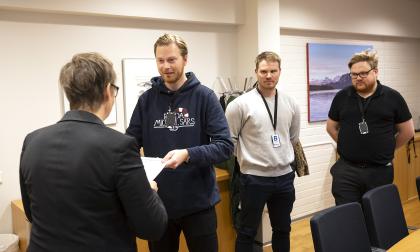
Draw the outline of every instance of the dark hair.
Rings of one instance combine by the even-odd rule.
[[[60,73],[60,83],[64,90],[67,98],[70,103],[70,109],[76,109],[87,108],[93,111],[97,110],[104,100],[104,91],[107,84],[114,84],[116,77],[116,75],[111,62],[98,53],[81,53],[73,56],[72,60],[63,66]]]
[[[261,53],[256,57],[255,62],[256,66],[255,71],[257,71],[259,67],[260,62],[261,62],[264,60],[268,62],[278,62],[279,68],[281,68],[281,60],[279,56],[274,52],[268,51],[266,51]]]
[[[180,51],[181,56],[186,57],[184,56],[188,55],[188,50],[186,42],[179,36],[177,35],[165,34],[160,37],[157,40],[154,45],[154,53],[156,57],[156,50],[158,46],[166,46],[172,44],[176,44]]]

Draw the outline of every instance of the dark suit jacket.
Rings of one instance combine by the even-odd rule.
[[[20,165],[20,179],[22,198],[26,215],[32,226],[29,248],[30,252],[97,251],[136,251],[135,235],[149,240],[159,239],[166,229],[167,219],[166,211],[159,197],[150,187],[140,157],[135,139],[106,127],[98,117],[85,111],[69,111],[57,124],[34,131],[26,137],[23,146]]]

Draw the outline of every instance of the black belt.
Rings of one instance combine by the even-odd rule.
[[[369,163],[367,162],[354,162],[346,160],[342,158],[340,159],[344,161],[344,162],[354,167],[366,169],[364,168],[379,168],[389,166],[393,165],[391,164],[393,163],[389,162],[386,164]]]

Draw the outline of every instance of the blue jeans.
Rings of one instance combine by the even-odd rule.
[[[290,216],[295,198],[294,180],[295,176],[294,171],[283,176],[273,177],[265,177],[241,174],[240,181],[240,190],[241,206],[239,226],[237,232],[236,247],[235,252],[252,252],[255,237],[258,228],[260,224],[264,207],[266,203],[272,228],[272,246],[273,252],[277,252],[290,251],[290,242],[291,220]]]

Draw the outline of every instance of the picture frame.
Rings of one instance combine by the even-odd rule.
[[[366,50],[372,50],[374,46],[368,45],[344,44],[310,43],[307,43],[307,63],[308,107],[308,122],[313,122],[326,121],[328,117],[328,113],[333,99],[338,91],[352,84],[349,74],[348,63],[354,54]]]
[[[124,98],[125,124],[125,128],[127,128],[130,122],[132,114],[134,110],[140,96],[147,90],[151,87],[151,78],[160,75],[157,69],[156,62],[154,58],[126,58],[122,60],[123,83],[124,87]]]

